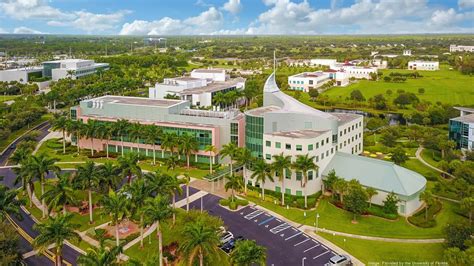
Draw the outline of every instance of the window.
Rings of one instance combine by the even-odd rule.
[[[320,142],[316,143],[316,149],[320,148],[319,147],[319,143]]]
[[[265,157],[267,160],[271,160],[271,154],[266,154]]]
[[[335,153],[334,152],[334,148],[331,148],[331,154]]]
[[[310,122],[305,122],[304,125],[305,129],[311,129],[312,127],[312,123]]]
[[[329,137],[327,137],[326,142],[327,143],[329,143],[330,140]]]
[[[324,146],[324,140],[321,141],[321,146]]]
[[[271,141],[266,141],[266,147],[271,147]]]
[[[326,153],[326,157],[329,156],[329,150],[327,150]]]
[[[281,148],[281,143],[279,142],[275,142],[275,147],[277,148]]]
[[[342,149],[342,143],[340,143],[339,146],[340,149]]]
[[[316,156],[315,159],[316,162],[319,162],[319,156]]]
[[[296,192],[296,196],[302,196],[302,191],[298,190]]]
[[[311,84],[313,84],[313,80],[309,80],[309,84],[313,85]]]
[[[291,174],[292,176],[291,170],[287,169],[285,169],[285,178],[287,179],[291,179]]]
[[[298,151],[302,151],[302,145],[296,145],[296,150]]]
[[[291,189],[286,188],[285,190],[285,194],[291,195]]]
[[[291,150],[291,144],[285,144],[285,148],[288,150]]]
[[[275,186],[275,192],[276,192],[280,193],[281,192],[281,188],[279,186]]]
[[[308,171],[308,180],[313,180],[313,171]]]
[[[347,129],[344,129],[344,133],[345,135],[347,131],[345,130]]]
[[[342,132],[341,130],[340,135],[342,138]]]
[[[313,146],[314,145],[310,144],[308,146],[308,151],[312,151],[313,150]]]
[[[302,172],[298,171],[297,173],[296,171],[296,180],[301,181],[302,179]]]
[[[321,160],[325,159],[324,158],[324,153],[321,153]]]

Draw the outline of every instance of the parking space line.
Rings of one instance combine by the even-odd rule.
[[[250,220],[257,217],[258,216],[264,213],[262,212],[264,211],[258,210],[257,210],[253,212],[244,216],[245,219]]]
[[[286,241],[297,236],[302,234],[302,232],[301,231],[285,239],[285,241]]]
[[[297,246],[306,242],[310,240],[309,238],[306,239],[294,245],[295,246]]]
[[[270,228],[270,232],[272,232],[274,234],[281,232],[291,227],[292,226],[286,223],[282,223],[284,224],[281,224],[271,229]]]
[[[263,221],[258,224],[259,226],[264,224],[276,218],[272,216],[271,217]]]
[[[303,251],[303,253],[307,253],[306,252],[319,246],[321,245],[318,245],[320,244],[316,245]]]
[[[312,259],[315,259],[324,255],[328,253],[329,253],[329,251],[325,251],[327,252],[322,253]]]

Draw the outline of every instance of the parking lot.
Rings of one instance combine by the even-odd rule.
[[[285,265],[324,265],[336,253],[321,243],[310,237],[301,231],[279,219],[265,212],[249,206],[235,212],[220,207],[218,203],[220,199],[218,196],[208,194],[202,198],[203,209],[208,211],[212,215],[218,216],[222,218],[228,230],[232,232],[235,237],[242,236],[247,239],[252,239],[257,241],[257,243],[267,248],[267,265],[272,265],[276,266]],[[201,200],[196,200],[189,204],[191,208],[197,209],[201,209]]]

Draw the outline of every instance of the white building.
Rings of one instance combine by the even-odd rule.
[[[24,84],[29,82],[31,76],[41,77],[43,68],[41,67],[23,67],[21,68],[16,68],[12,69],[0,70],[0,81],[7,82],[16,81]]]
[[[345,64],[345,65],[341,67],[342,71],[346,73],[349,79],[351,78],[360,79],[371,79],[370,75],[373,73],[377,74],[377,69],[376,67],[372,67],[356,66]]]
[[[388,65],[388,64],[387,60],[379,59],[373,59],[372,62],[371,62],[374,67],[377,67],[377,69],[386,69]]]
[[[409,61],[408,64],[408,69],[413,70],[426,70],[430,71],[439,70],[439,62],[435,61],[425,61],[417,60],[415,61]]]
[[[334,80],[334,85],[337,86],[345,87],[345,86],[349,85],[349,78],[348,74],[342,71],[339,71],[330,69],[330,70],[325,71],[325,73],[328,73],[331,80]]]
[[[322,180],[331,170],[335,170],[336,175],[347,180],[356,179],[365,187],[372,187],[379,191],[379,198],[373,200],[380,205],[384,196],[393,191],[400,199],[398,212],[403,215],[410,215],[420,207],[419,194],[425,189],[426,179],[416,173],[392,163],[359,156],[363,149],[363,116],[355,114],[337,113],[326,113],[305,105],[288,95],[280,91],[275,81],[274,72],[267,80],[264,87],[263,106],[246,112],[246,146],[251,152],[252,156],[263,159],[268,163],[273,162],[273,156],[283,154],[291,157],[293,163],[299,155],[307,155],[313,157],[318,169],[307,171],[308,180],[306,184],[302,184],[303,173],[288,168],[284,173],[276,173],[275,175],[284,175],[284,187],[279,177],[275,176],[274,181],[267,180],[264,184],[264,188],[270,190],[298,196],[314,194],[323,189],[323,184]],[[262,186],[259,182],[252,177],[251,169],[246,169],[244,178],[247,183],[254,186]]]
[[[51,77],[55,81],[61,79],[70,77],[70,78],[74,79],[95,73],[98,69],[102,69],[106,70],[110,68],[108,63],[97,63],[93,60],[75,59],[66,59],[64,60],[59,60],[49,61],[43,62],[43,76],[47,77]]]
[[[450,45],[450,52],[474,52],[474,46],[457,45]]]
[[[403,56],[412,56],[412,51],[408,49],[409,50],[404,50],[403,52]]]
[[[226,81],[229,77],[226,73],[226,69],[195,69],[191,71],[191,75],[190,76],[194,78],[210,80],[218,82],[222,82]]]
[[[310,62],[311,65],[314,66],[327,66],[331,68],[331,67],[337,63],[337,60],[335,59],[311,59]]]
[[[318,88],[330,80],[330,74],[322,71],[317,71],[315,72],[304,72],[299,74],[293,75],[288,77],[288,85],[291,90],[297,90],[307,92],[311,89]]]

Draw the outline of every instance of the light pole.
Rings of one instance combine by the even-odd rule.
[[[316,232],[318,230],[319,226],[319,218],[320,216],[318,212],[316,215]]]
[[[201,214],[203,211],[203,197],[200,198],[201,206]]]
[[[302,260],[302,266],[306,265],[305,264],[306,257],[303,257]]]

